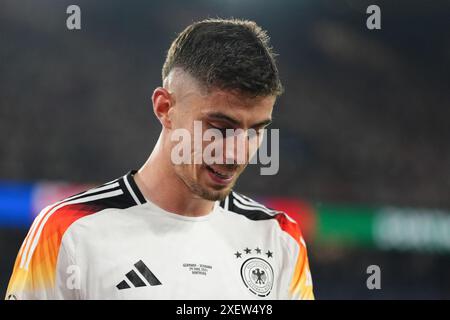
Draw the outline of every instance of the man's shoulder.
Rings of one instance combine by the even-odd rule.
[[[62,236],[71,225],[82,218],[98,213],[107,209],[126,209],[146,202],[131,176],[135,173],[132,171],[127,174],[119,178],[61,200],[44,208],[35,219],[30,230],[33,234],[33,236],[39,238],[42,234],[51,235],[58,234]]]
[[[132,176],[135,173],[132,171],[124,176],[109,182],[90,189],[49,205],[43,209],[41,211],[34,220],[22,247],[19,253],[21,257],[21,266],[27,268],[33,260],[37,262],[41,259],[54,259],[55,261],[62,243],[62,238],[69,228],[76,222],[87,216],[94,215],[107,209],[125,209],[145,202],[136,185]]]
[[[231,213],[238,214],[252,221],[272,221],[276,222],[276,227],[279,231],[287,233],[290,237],[292,239],[299,244],[305,244],[298,223],[285,212],[270,208],[259,202],[249,197],[235,191],[231,191],[227,197],[220,203],[221,207]]]

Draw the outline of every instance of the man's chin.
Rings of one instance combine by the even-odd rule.
[[[228,189],[218,191],[218,190],[207,191],[205,192],[201,195],[202,197],[203,198],[210,201],[222,201],[227,197],[231,190],[232,189],[226,188]]]

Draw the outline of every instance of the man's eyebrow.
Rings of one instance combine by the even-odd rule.
[[[265,127],[271,124],[272,123],[272,119],[268,119],[264,120],[258,123],[253,125],[253,126],[250,127],[252,128],[258,128]]]
[[[209,113],[208,112],[207,117],[213,120],[220,120],[228,122],[233,125],[239,127],[241,124],[242,123],[238,120],[219,112],[212,112],[214,113]]]
[[[237,127],[241,127],[241,123],[240,121],[222,113],[218,112],[212,112],[214,113],[209,113],[208,112],[207,117],[213,120],[220,120],[228,122],[233,125]],[[272,119],[266,119],[251,126],[251,128],[258,128],[267,126],[272,123]]]

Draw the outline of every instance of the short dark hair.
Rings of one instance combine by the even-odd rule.
[[[215,88],[227,90],[236,90],[241,93],[253,96],[266,96],[273,95],[278,96],[282,94],[283,90],[275,60],[275,55],[269,43],[268,33],[252,21],[236,19],[208,19],[191,24],[183,31],[182,31],[172,43],[168,52],[162,71],[163,82],[173,68],[179,67],[187,72],[208,89]]]

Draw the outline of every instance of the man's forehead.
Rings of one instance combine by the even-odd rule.
[[[203,97],[212,105],[221,105],[229,107],[239,108],[243,108],[264,107],[272,107],[275,101],[275,97],[269,96],[259,96],[255,97],[244,94],[237,91],[217,89],[214,89],[209,91],[207,96]]]

